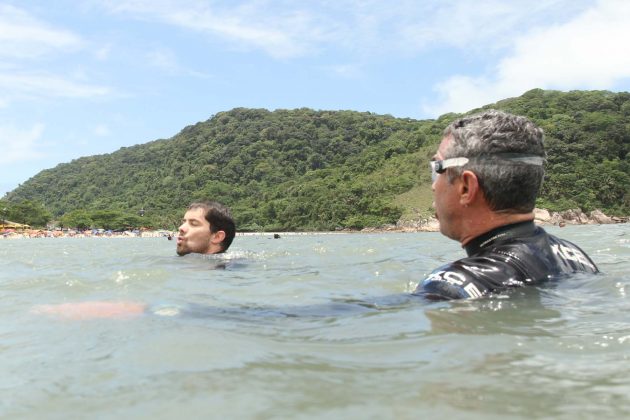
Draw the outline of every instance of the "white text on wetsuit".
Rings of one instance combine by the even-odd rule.
[[[437,281],[446,281],[447,283],[455,285],[460,287],[466,283],[466,277],[460,273],[449,271],[442,270],[431,274],[424,282]],[[474,283],[470,283],[462,288],[469,296],[473,298],[479,297],[483,294],[479,290]],[[493,271],[492,269],[487,271]]]
[[[554,254],[564,260],[568,260],[577,262],[589,267],[595,270],[595,267],[586,257],[583,253],[576,249],[559,244],[555,244],[551,246],[551,248]]]

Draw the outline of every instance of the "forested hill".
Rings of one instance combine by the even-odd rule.
[[[64,215],[80,215],[87,217],[96,212],[136,215],[142,208],[145,222],[170,228],[176,225],[186,205],[194,199],[213,198],[231,206],[240,230],[328,230],[342,228],[357,228],[394,223],[401,217],[425,217],[430,214],[431,195],[428,161],[440,139],[443,128],[460,115],[449,114],[434,120],[421,121],[350,111],[281,110],[273,111],[237,108],[186,128],[172,138],[121,149],[111,154],[81,158],[41,172],[7,195],[6,199],[13,204],[26,200],[41,202],[57,219]],[[545,130],[548,155],[547,173],[539,206],[557,210],[579,207],[586,211],[599,208],[610,214],[630,215],[630,94],[599,91],[564,92],[532,90],[517,98],[508,99],[483,108],[496,108],[530,117]]]

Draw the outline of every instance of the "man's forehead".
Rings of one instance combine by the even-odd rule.
[[[197,207],[199,208],[195,208],[187,210],[184,216],[184,218],[189,219],[201,219],[205,220],[205,213],[203,208]]]
[[[450,143],[450,141],[453,139],[449,136],[445,136],[447,137],[443,137],[436,153],[433,158],[442,159],[446,154],[446,152],[449,147]]]

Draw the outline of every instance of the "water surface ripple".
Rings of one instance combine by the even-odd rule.
[[[436,416],[463,418],[622,418],[630,414],[630,225],[549,227],[551,232],[576,242],[592,256],[604,274],[597,276],[581,276],[539,288],[521,289],[507,295],[470,301],[428,303],[408,295],[419,279],[439,265],[464,255],[459,246],[435,233],[352,234],[260,236],[238,236],[225,257],[175,256],[174,243],[162,238],[77,238],[0,240],[0,355],[0,417],[25,419],[110,418],[160,419],[173,418],[345,418],[413,418]],[[147,303],[148,313],[132,318],[75,320],[34,313],[36,306],[91,301]]]

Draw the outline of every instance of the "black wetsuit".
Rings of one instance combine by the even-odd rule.
[[[418,285],[414,293],[434,299],[476,298],[492,292],[498,292],[514,287],[539,284],[551,278],[578,272],[597,273],[598,269],[591,259],[578,247],[570,242],[548,234],[532,222],[523,222],[497,228],[476,238],[465,246],[467,257],[440,267]]]

